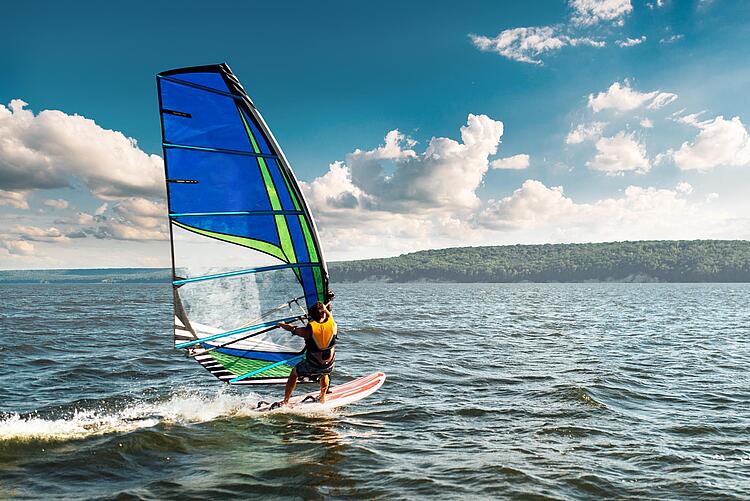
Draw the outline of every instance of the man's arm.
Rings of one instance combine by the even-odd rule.
[[[296,327],[290,324],[284,322],[280,322],[276,325],[283,329],[288,331],[297,336],[304,337],[309,327]]]

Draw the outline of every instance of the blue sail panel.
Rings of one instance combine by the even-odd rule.
[[[217,152],[167,147],[165,151],[167,179],[186,182],[169,182],[169,193],[170,211],[177,213],[202,212],[217,212],[271,210],[271,204],[259,165],[256,157]]]
[[[192,73],[184,73],[173,76],[172,78],[179,80],[188,82],[218,90],[224,92],[229,92],[229,89],[223,78],[219,73],[211,72],[194,72]]]
[[[242,122],[239,117],[236,99],[225,95],[207,91],[168,80],[162,80],[160,84],[163,114],[164,142],[192,146],[234,150],[249,152],[253,151]]]
[[[243,111],[243,114],[250,128],[252,135],[255,140],[257,146],[261,153],[269,154],[273,152],[272,151],[264,134],[262,134],[259,127],[254,118],[253,118],[247,113]]]
[[[280,247],[280,241],[273,215],[251,215],[235,215],[221,216],[173,217],[173,221],[180,223],[183,227],[204,230],[209,232],[246,238],[262,241]]]

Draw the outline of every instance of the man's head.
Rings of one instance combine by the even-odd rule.
[[[326,315],[326,311],[324,305],[320,302],[315,303],[309,310],[309,316],[314,320],[318,322],[322,321]]]

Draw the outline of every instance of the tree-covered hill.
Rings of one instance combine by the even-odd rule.
[[[584,282],[588,281],[663,282],[750,282],[750,241],[712,241],[650,241],[585,244],[561,244],[470,247],[422,251],[389,258],[329,263],[331,282],[387,281],[396,282],[425,281],[460,282]],[[0,271],[0,284],[43,283],[169,283],[172,270],[164,268],[121,268],[117,269],[80,269]]]
[[[650,241],[574,244],[521,245],[453,248],[417,252],[390,258],[330,263],[331,282],[351,282],[373,280],[398,282],[421,281],[477,282],[525,282],[646,281],[675,282],[750,282],[750,241]]]
[[[104,269],[61,269],[39,270],[14,270],[0,271],[0,284],[47,283],[169,283],[171,279],[171,269],[161,268],[106,268]]]

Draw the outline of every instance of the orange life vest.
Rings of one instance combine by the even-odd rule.
[[[323,322],[318,322],[311,319],[309,323],[312,335],[305,340],[307,354],[306,357],[308,361],[315,366],[324,367],[332,367],[334,359],[334,346],[336,342],[337,332],[337,326],[330,313]]]
[[[335,344],[337,332],[337,325],[333,319],[332,315],[328,314],[326,320],[319,322],[311,320],[309,324],[312,331],[312,337],[316,345],[319,350],[326,350],[331,348]]]

